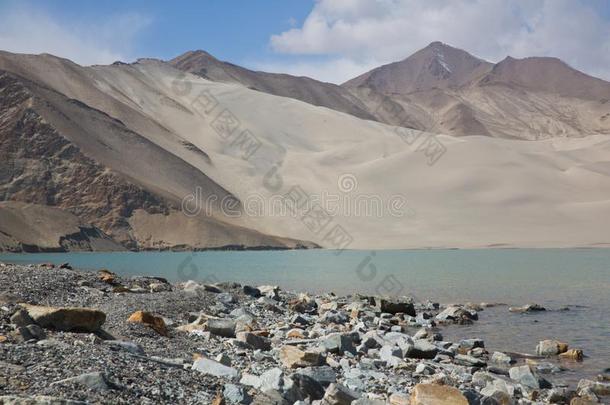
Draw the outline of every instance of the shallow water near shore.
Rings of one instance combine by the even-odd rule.
[[[511,314],[506,306],[489,307],[480,313],[480,321],[470,326],[450,326],[441,330],[448,340],[473,337],[483,337],[488,349],[532,353],[539,340],[552,338],[568,342],[572,347],[582,348],[588,357],[582,363],[566,362],[562,363],[569,371],[549,378],[556,382],[573,382],[582,377],[591,378],[610,366],[610,249],[488,249],[484,250],[444,250],[348,251],[340,252],[320,250],[286,251],[223,251],[191,252],[11,254],[0,255],[0,261],[22,264],[48,262],[57,263],[68,262],[76,268],[93,270],[105,268],[125,276],[136,275],[162,276],[176,282],[192,279],[206,282],[235,281],[244,284],[276,284],[284,288],[298,291],[400,295],[410,295],[421,301],[502,303],[518,306],[532,302],[546,306],[550,311],[532,314]]]

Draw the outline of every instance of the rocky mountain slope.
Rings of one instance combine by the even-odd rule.
[[[89,224],[85,224],[75,215],[61,209],[43,205],[29,204],[13,201],[0,202],[0,250],[15,252],[87,251],[124,250],[125,248],[113,240],[99,229]]]
[[[534,140],[555,137],[578,137],[595,134],[610,134],[610,83],[591,77],[572,68],[556,58],[537,58],[515,59],[509,57],[495,65],[477,58],[463,51],[438,42],[434,42],[404,60],[377,68],[345,83],[343,87],[350,89],[358,96],[367,98],[371,92],[380,93],[391,101],[377,104],[382,109],[393,111],[389,118],[381,117],[382,121],[397,125],[402,125],[433,132],[460,136],[467,135],[481,135]]]
[[[607,244],[610,174],[610,139],[594,131],[578,133],[578,137],[549,139],[533,142],[482,136],[457,137],[401,128],[246,87],[242,82],[213,81],[181,70],[159,60],[141,60],[132,64],[84,67],[50,55],[0,54],[0,199],[54,207],[76,216],[84,225],[95,227],[125,247],[135,249],[272,248],[312,247],[381,249],[390,248],[518,246],[598,246]],[[574,123],[580,122],[583,103],[606,105],[594,97],[586,101],[569,86],[555,89],[566,95],[525,91],[516,84],[497,84],[515,75],[514,70],[486,64],[457,51],[443,58],[448,67],[460,61],[459,77],[442,79],[442,88],[435,88],[431,74],[424,72],[406,94],[385,93],[385,87],[369,87],[366,80],[348,89],[362,96],[363,105],[383,117],[404,120],[393,106],[403,108],[413,125],[457,126],[474,134],[514,137],[522,126],[550,127],[567,116],[560,103],[573,99]],[[488,104],[454,103],[457,94],[477,95]],[[426,103],[446,108],[442,124]],[[552,105],[559,119],[532,107],[534,102],[542,107]],[[477,62],[482,76],[476,80],[468,72]],[[521,93],[521,102],[509,97]],[[14,239],[18,231],[4,232]]]
[[[482,60],[464,51],[439,42],[434,42],[404,60],[379,67],[346,82],[341,87],[307,78],[253,71],[217,59],[205,51],[186,52],[168,62],[176,68],[216,82],[235,83],[270,94],[288,97],[350,114],[361,118],[435,133],[461,136],[478,135],[532,140],[566,136],[575,137],[596,134],[610,134],[610,83],[589,76],[570,67],[559,59],[534,57],[523,59],[508,58],[496,64]]]
[[[427,91],[435,89],[448,89],[460,87],[466,85],[489,72],[493,68],[493,64],[477,58],[462,50],[450,47],[438,42],[434,42],[425,48],[418,51],[404,60],[379,67],[345,83],[344,87],[350,88],[367,86],[385,94],[407,94],[419,91]]]
[[[307,77],[296,77],[291,75],[252,71],[230,63],[221,61],[204,51],[190,51],[169,61],[172,66],[180,70],[192,73],[209,80],[227,83],[239,83],[251,89],[274,95],[296,99],[313,105],[325,107],[350,114],[360,118],[375,120],[374,116],[359,99],[343,88],[334,84],[321,82]]]

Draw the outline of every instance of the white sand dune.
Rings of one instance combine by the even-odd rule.
[[[418,139],[412,144],[407,143],[397,128],[294,100],[254,91],[240,85],[212,82],[190,74],[185,74],[157,61],[142,61],[136,64],[82,68],[49,58],[6,57],[0,59],[0,68],[30,77],[62,94],[105,112],[163,151],[157,154],[135,155],[128,145],[113,150],[116,161],[104,159],[109,167],[122,165],[122,173],[136,167],[151,167],[133,177],[138,183],[178,199],[202,186],[208,196],[215,193],[236,196],[241,202],[241,216],[227,217],[215,210],[214,218],[266,234],[312,241],[330,249],[336,245],[326,235],[339,224],[350,236],[349,248],[375,249],[506,246],[538,247],[593,246],[607,243],[610,216],[610,136],[600,135],[578,138],[523,141],[477,136],[462,137],[436,136],[411,130],[408,135]],[[295,185],[310,195],[341,202],[323,229],[298,216],[282,215],[276,203],[274,213],[269,212],[275,196],[288,194]],[[239,128],[224,138],[214,129],[221,111],[227,111],[239,121]],[[434,138],[447,149],[432,166],[421,143]],[[235,143],[245,131],[260,142],[260,146],[248,159],[244,158],[245,149]],[[175,187],[173,171],[183,166],[155,160],[170,157],[200,171],[199,179],[189,171],[179,170],[180,187]],[[373,200],[382,202],[381,216],[354,213],[353,205],[374,205]],[[265,202],[265,216],[246,215],[243,211],[254,201]],[[337,183],[345,174],[356,180],[358,186],[348,192]],[[160,164],[171,172],[160,174],[151,169]],[[83,151],[96,160],[99,152],[91,148]],[[398,207],[402,197],[406,206]],[[133,223],[143,222],[140,216]]]

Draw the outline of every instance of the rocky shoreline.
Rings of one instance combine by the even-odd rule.
[[[192,281],[173,285],[162,278],[141,277],[125,278],[107,271],[89,272],[74,270],[68,266],[38,265],[20,266],[0,263],[0,404],[162,403],[173,404],[320,404],[324,405],[407,404],[417,405],[472,404],[583,404],[608,403],[610,390],[607,373],[569,388],[555,383],[548,371],[557,357],[581,361],[584,352],[559,341],[542,341],[531,355],[486,351],[484,340],[474,337],[456,342],[443,341],[444,325],[474,323],[486,304],[442,306],[432,302],[413,302],[409,299],[362,296],[309,295],[284,291],[275,286],[246,286],[234,283],[202,284]],[[545,308],[528,304],[511,311],[537,311]]]

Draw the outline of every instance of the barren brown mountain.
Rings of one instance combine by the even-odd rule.
[[[427,91],[435,89],[454,89],[468,84],[484,75],[493,68],[493,64],[477,58],[462,50],[447,46],[439,42],[434,42],[425,48],[418,51],[404,60],[379,67],[345,83],[344,87],[350,88],[357,87],[368,87],[387,95],[408,94],[419,91]]]
[[[343,88],[334,84],[322,82],[306,77],[300,77],[282,74],[252,71],[230,63],[221,61],[204,51],[199,50],[187,52],[169,61],[171,65],[180,70],[192,73],[212,81],[241,84],[251,89],[261,91],[269,94],[297,99],[316,106],[320,106],[347,113],[360,118],[374,120],[375,116],[367,111],[366,107],[359,99]]]
[[[380,67],[342,84],[364,100],[372,93],[380,93],[389,100],[378,110],[389,110],[395,113],[380,117],[382,121],[397,125],[411,126],[422,130],[459,136],[468,135],[481,135],[525,139],[542,139],[552,137],[578,137],[595,134],[610,134],[610,83],[592,77],[578,71],[556,58],[537,58],[515,59],[509,57],[495,65],[472,56],[466,52],[438,42],[435,42],[402,61]],[[389,103],[394,103],[393,107],[388,108]]]

